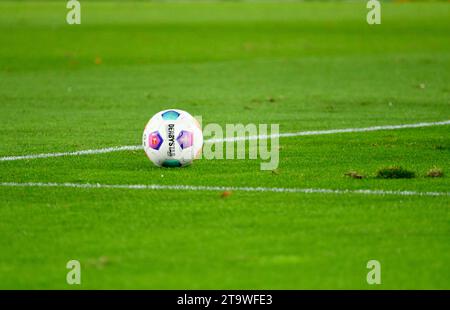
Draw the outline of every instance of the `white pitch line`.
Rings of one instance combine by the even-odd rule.
[[[137,150],[142,149],[142,146],[119,146],[117,147],[111,147],[99,149],[94,149],[78,151],[66,152],[51,153],[37,154],[26,155],[14,156],[0,157],[0,161],[7,161],[24,160],[29,159],[48,158],[52,157],[73,156],[87,155],[107,153],[120,151]]]
[[[290,133],[284,133],[272,135],[246,136],[240,137],[236,137],[221,139],[212,139],[205,141],[209,143],[222,142],[232,142],[237,141],[248,140],[269,139],[275,137],[292,137],[305,136],[322,135],[344,133],[367,132],[386,130],[394,130],[412,128],[419,128],[424,127],[437,126],[450,125],[450,119],[445,121],[435,122],[426,122],[411,124],[393,125],[377,126],[361,128],[330,129],[330,130],[305,131]]]
[[[72,188],[95,189],[122,189],[145,190],[174,190],[197,191],[233,191],[256,192],[296,193],[303,193],[308,194],[312,193],[333,194],[351,194],[374,195],[379,195],[422,196],[450,196],[450,192],[428,192],[406,191],[384,190],[377,190],[361,189],[357,190],[343,189],[302,188],[284,188],[262,187],[238,187],[216,186],[177,185],[165,185],[151,184],[147,185],[141,184],[109,184],[73,183],[53,183],[31,182],[24,183],[10,182],[1,182],[0,186],[5,187],[53,187]]]
[[[329,129],[331,130],[304,131],[289,133],[285,133],[270,135],[249,136],[241,137],[236,137],[220,139],[210,139],[205,141],[205,143],[230,142],[246,140],[254,140],[258,139],[262,140],[277,137],[294,137],[303,136],[322,135],[343,133],[366,132],[386,130],[394,130],[412,128],[416,128],[436,126],[450,125],[450,120],[434,122],[426,122],[411,124],[393,125],[377,126],[361,128]],[[10,161],[32,159],[57,157],[70,156],[75,156],[99,154],[122,151],[137,150],[143,149],[141,145],[133,145],[129,146],[121,146],[87,150],[66,152],[48,153],[12,156],[0,157],[0,161]]]

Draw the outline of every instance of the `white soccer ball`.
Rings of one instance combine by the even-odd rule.
[[[143,138],[143,144],[144,150],[148,158],[156,165],[160,167],[181,167],[191,164],[193,160],[199,157],[201,153],[203,144],[203,134],[199,122],[187,112],[176,109],[170,109],[156,113],[149,121],[144,129]]]

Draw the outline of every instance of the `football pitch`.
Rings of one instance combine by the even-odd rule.
[[[450,289],[450,4],[446,2],[382,3],[382,24],[368,26],[366,2],[200,2],[82,1],[81,25],[67,25],[65,1],[1,1],[0,14],[0,289],[409,289]],[[280,136],[279,167],[273,171],[260,171],[260,160],[240,159],[202,159],[185,168],[170,169],[153,166],[139,147],[144,126],[155,112],[174,107],[202,117],[203,124],[280,124]],[[81,286],[66,284],[66,262],[77,259],[81,264]],[[366,278],[370,259],[381,262],[382,285],[368,285]],[[380,169],[396,166],[415,173],[412,178],[378,178]],[[402,125],[414,124],[405,128],[371,130],[375,126]],[[341,132],[349,128],[370,128],[368,131]],[[90,149],[91,154],[71,153]]]

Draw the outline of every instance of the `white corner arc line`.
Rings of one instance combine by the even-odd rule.
[[[284,133],[273,135],[266,135],[252,136],[238,137],[219,139],[210,139],[205,141],[205,143],[232,142],[246,140],[255,140],[259,139],[262,140],[277,137],[291,137],[306,136],[321,135],[345,133],[368,132],[386,130],[393,130],[437,126],[450,125],[450,120],[444,120],[446,121],[432,122],[424,122],[411,124],[376,126],[361,128],[329,129],[331,130],[304,131],[289,133]],[[113,152],[138,150],[142,149],[142,145],[130,145],[128,146],[120,146],[97,149],[93,149],[77,151],[51,153],[35,154],[0,157],[0,161],[11,161],[33,159],[57,157],[70,156],[76,156],[100,154]]]
[[[121,189],[144,190],[174,190],[197,191],[233,191],[256,192],[296,193],[313,194],[313,193],[330,194],[351,194],[374,195],[378,195],[423,196],[450,196],[450,192],[427,192],[392,190],[381,190],[359,189],[354,190],[348,189],[334,189],[312,188],[284,188],[262,187],[238,187],[216,186],[179,185],[139,184],[121,184],[77,183],[53,183],[31,182],[20,183],[14,182],[1,182],[0,186],[5,187],[48,187],[94,189]]]

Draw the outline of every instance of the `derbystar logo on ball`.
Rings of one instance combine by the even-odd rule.
[[[151,118],[144,129],[143,138],[143,144],[144,150],[148,158],[156,165],[160,167],[182,167],[190,164],[200,155],[203,144],[203,136],[201,128],[197,120],[191,115],[188,112],[176,109],[171,109],[158,112]]]

